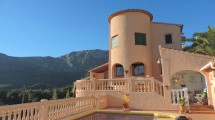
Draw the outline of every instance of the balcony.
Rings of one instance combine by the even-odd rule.
[[[143,78],[139,77],[141,78],[133,78],[115,79],[103,79],[85,80],[80,80],[76,81],[76,90],[78,95],[78,92],[89,91],[95,91],[93,92],[100,91],[118,91],[126,93],[134,92],[138,93],[139,92],[143,92],[148,93],[153,92],[158,94],[162,96],[164,95],[163,87],[163,83],[159,81],[154,79],[153,77],[147,78]]]

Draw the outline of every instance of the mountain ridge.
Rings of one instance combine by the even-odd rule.
[[[0,53],[0,89],[9,88],[18,88],[32,86],[36,84],[46,84],[46,85],[54,88],[55,87],[59,87],[69,85],[71,85],[74,81],[86,76],[88,71],[89,70],[95,67],[108,62],[108,51],[106,50],[92,49],[94,50],[86,50],[70,52],[70,53],[57,57],[52,57],[48,56],[42,57],[35,56],[37,57],[16,57],[5,55],[7,54]]]

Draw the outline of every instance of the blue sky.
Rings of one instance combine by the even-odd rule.
[[[153,21],[158,22],[176,23],[183,24],[184,26],[183,32],[186,37],[191,37],[194,32],[206,31],[208,26],[208,25],[215,26],[215,1],[213,0],[0,0],[0,52],[12,56],[50,56],[57,57],[73,51],[92,49],[101,49],[106,50],[108,49],[109,31],[109,25],[107,21],[108,16],[117,11],[130,8],[144,9],[152,13],[154,17]]]

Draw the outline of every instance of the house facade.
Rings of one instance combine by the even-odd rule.
[[[214,73],[213,62],[215,57],[190,53],[182,51],[181,39],[183,39],[182,34],[183,24],[177,24],[158,22],[153,22],[153,15],[148,11],[136,9],[129,9],[116,12],[109,16],[108,21],[110,25],[109,52],[109,62],[90,70],[90,80],[78,80],[76,83],[77,87],[76,94],[78,97],[92,95],[106,94],[108,101],[107,106],[120,107],[123,102],[123,93],[130,94],[130,104],[132,109],[153,110],[173,110],[177,109],[177,100],[181,97],[185,97],[188,102],[198,102],[196,98],[196,94],[201,94],[205,88],[207,91],[207,104],[213,106],[215,105],[215,92]]]
[[[91,78],[104,79],[108,72],[108,79],[117,78],[127,78],[133,76],[152,76],[161,81],[162,77],[160,76],[161,72],[161,67],[157,63],[157,61],[160,57],[158,47],[158,45],[162,45],[162,47],[170,48],[180,50],[182,49],[181,44],[181,36],[183,25],[179,24],[162,23],[156,22],[152,22],[153,16],[152,14],[144,10],[129,9],[131,10],[124,10],[114,13],[108,17],[108,21],[110,25],[109,51],[109,60],[108,65],[106,64],[96,69],[91,70]],[[101,68],[101,71],[97,70]]]

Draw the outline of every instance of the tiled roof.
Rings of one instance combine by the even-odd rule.
[[[152,21],[153,17],[153,15],[149,12],[145,10],[139,9],[126,9],[128,10],[123,10],[116,12],[109,16],[108,21],[110,24],[111,19],[116,16],[123,13],[130,12],[138,12],[146,14],[149,16],[151,21]]]

